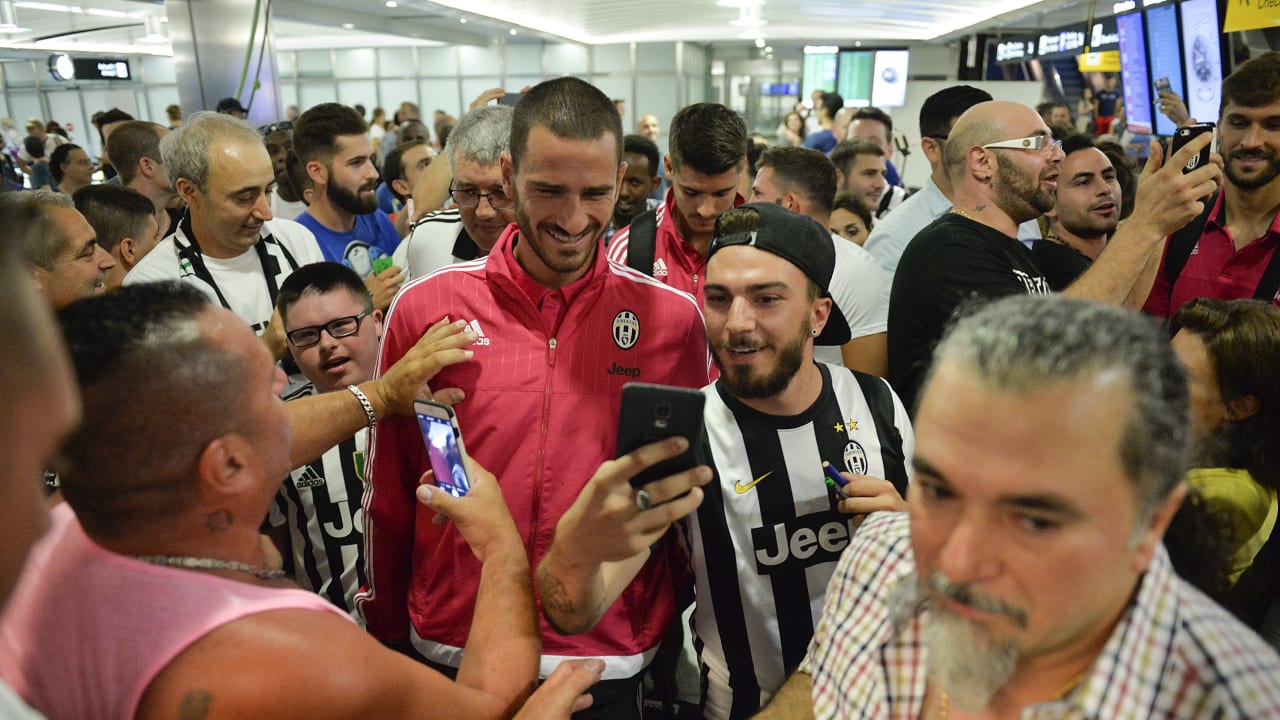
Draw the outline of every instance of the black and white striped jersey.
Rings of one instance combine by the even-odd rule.
[[[913,451],[913,434],[905,408],[883,379],[819,363],[824,387],[817,401],[803,414],[786,418],[757,412],[729,396],[721,382],[707,387],[705,416],[710,458],[716,474],[699,509],[684,521],[681,530],[689,551],[695,581],[696,603],[693,619],[695,646],[699,652],[706,718],[745,718],[754,714],[802,661],[822,609],[827,584],[855,529],[848,516],[836,511],[837,499],[824,482],[823,460],[846,472],[889,479],[905,497],[908,474],[906,459]]]
[[[318,459],[294,470],[279,489],[268,519],[273,527],[287,526],[289,547],[285,554],[285,569],[298,584],[319,594],[351,614],[355,594],[365,582],[362,499],[364,488],[367,429],[363,429],[327,451]]]

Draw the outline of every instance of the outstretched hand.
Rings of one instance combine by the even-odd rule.
[[[463,399],[463,392],[455,387],[432,393],[428,383],[442,368],[470,360],[474,351],[462,349],[474,342],[476,336],[473,330],[469,329],[465,320],[451,321],[446,317],[430,327],[410,350],[376,380],[376,391],[387,415],[412,415],[414,401],[421,397],[433,397],[436,401],[451,405]]]

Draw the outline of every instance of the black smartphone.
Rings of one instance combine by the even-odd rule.
[[[518,103],[523,96],[523,93],[507,93],[497,99],[497,104],[513,107]]]
[[[616,452],[619,457],[648,444],[679,435],[689,441],[686,451],[645,470],[631,479],[631,485],[638,487],[702,464],[700,444],[703,433],[703,412],[705,397],[699,390],[641,383],[628,383],[623,386]]]
[[[1193,139],[1205,133],[1212,133],[1215,128],[1215,124],[1211,122],[1202,122],[1180,127],[1175,131],[1170,150],[1170,156],[1176,153]],[[1183,174],[1188,173],[1208,163],[1213,145],[1212,141],[1183,167]]]
[[[1162,77],[1157,79],[1156,79],[1153,85],[1157,95],[1161,92],[1172,92],[1172,88],[1171,83],[1168,77]]]
[[[462,497],[470,490],[470,480],[464,461],[465,451],[455,414],[449,406],[429,401],[417,400],[414,404],[414,408],[437,486],[454,497]]]

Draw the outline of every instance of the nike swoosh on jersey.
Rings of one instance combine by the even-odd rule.
[[[773,471],[770,471],[756,478],[751,482],[745,485],[735,481],[734,487],[736,494],[744,494],[748,492],[764,479],[771,475]]]

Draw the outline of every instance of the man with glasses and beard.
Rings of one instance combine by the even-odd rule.
[[[1170,239],[1144,311],[1160,318],[1172,318],[1185,303],[1196,297],[1212,297],[1226,300],[1252,297],[1280,305],[1280,261],[1276,260],[1276,249],[1280,239],[1280,52],[1269,52],[1245,62],[1223,81],[1221,114],[1218,122],[1219,150],[1224,159],[1225,186],[1215,199],[1210,199],[1208,212]]]
[[[730,209],[719,217],[708,254],[704,314],[720,380],[704,388],[706,440],[702,455],[715,471],[700,508],[679,522],[690,553],[682,595],[693,589],[696,602],[692,624],[703,677],[703,717],[715,719],[748,717],[772,696],[805,656],[828,583],[842,552],[867,513],[878,510],[903,511],[908,474],[904,459],[913,452],[912,431],[904,407],[881,378],[814,361],[814,342],[837,342],[848,333],[845,317],[828,292],[838,263],[829,232],[813,219],[765,201]],[[554,542],[537,571],[544,613],[555,627],[574,633],[588,630],[621,593],[648,552],[641,524],[597,510],[632,492],[625,479],[596,476],[558,525]],[[658,504],[678,494],[660,481],[645,488]]]
[[[939,346],[915,421],[916,439],[908,513],[879,513],[866,520],[839,562],[807,658],[761,718],[1268,718],[1280,715],[1280,657],[1257,636],[1175,574],[1160,539],[1187,491],[1182,481],[1190,440],[1187,380],[1161,329],[1133,313],[1087,301],[1051,296],[1003,298],[959,322]]]
[[[1094,146],[1092,136],[1075,134],[1063,139],[1062,148],[1065,157],[1060,166],[1060,179],[1055,195],[1055,207],[1044,215],[1049,229],[1047,237],[1034,241],[1031,255],[1048,280],[1052,290],[1061,291],[1083,273],[1102,251],[1119,224],[1121,213],[1122,191],[1117,170],[1108,156]]]
[[[385,309],[404,279],[403,273],[393,266],[375,270],[374,261],[392,255],[401,240],[390,219],[378,210],[376,194],[379,176],[371,141],[364,121],[354,109],[337,103],[324,103],[306,110],[295,123],[293,137],[294,149],[314,186],[313,201],[296,220],[314,233],[326,259],[352,268],[366,283],[374,296],[375,306]]]
[[[908,408],[913,408],[935,346],[957,307],[970,298],[1051,292],[1047,279],[1028,248],[1017,239],[1018,224],[1037,218],[1053,208],[1063,154],[1041,117],[1031,108],[1012,102],[986,102],[973,106],[958,119],[943,148],[943,162],[954,190],[954,208],[920,231],[904,251],[892,284],[888,322],[889,378]],[[1136,196],[1136,210],[1092,265],[1064,293],[1137,309],[1149,292],[1158,260],[1157,249],[1164,237],[1200,214],[1203,204],[1198,200],[1214,191],[1221,173],[1217,161],[1183,174],[1183,166],[1210,142],[1208,136],[1194,139],[1162,166],[1162,151],[1154,144]]]

